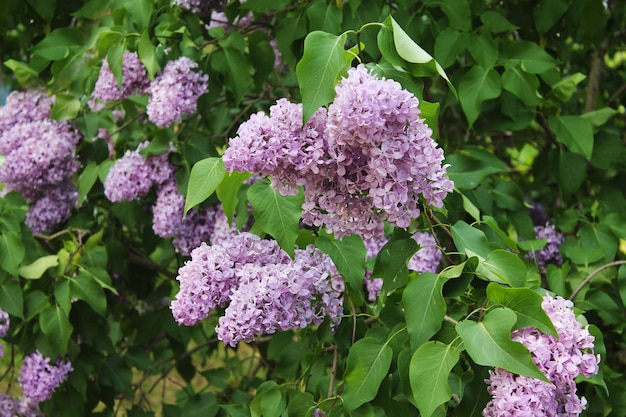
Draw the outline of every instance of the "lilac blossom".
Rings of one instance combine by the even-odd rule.
[[[151,83],[148,89],[150,96],[146,111],[149,119],[159,127],[166,127],[179,120],[183,115],[196,113],[198,97],[207,92],[208,82],[208,75],[194,71],[199,65],[186,57],[182,57],[176,60],[168,62],[162,72]]]
[[[526,257],[531,259],[535,259],[539,267],[544,268],[549,264],[561,265],[563,261],[559,251],[560,246],[564,240],[564,235],[557,231],[554,225],[547,221],[544,226],[535,226],[536,239],[546,239],[546,244],[542,249],[527,254]]]
[[[172,242],[177,253],[187,256],[191,253],[193,249],[201,245],[202,243],[211,241],[214,229],[215,217],[216,213],[219,209],[215,206],[196,208],[189,212],[179,227]]]
[[[38,351],[25,356],[20,372],[18,380],[23,390],[24,395],[39,402],[48,400],[59,385],[65,381],[69,372],[73,370],[71,363],[60,358],[53,364],[50,363],[50,358],[46,358]]]
[[[413,235],[413,239],[419,244],[420,248],[412,257],[409,261],[408,268],[419,273],[429,272],[436,273],[442,256],[442,251],[438,248],[437,243],[433,235],[428,232],[418,232]]]
[[[157,155],[152,155],[147,158],[143,157],[139,152],[148,146],[148,142],[142,142],[135,151],[127,150],[123,157],[117,160],[110,170],[104,182],[104,191],[105,195],[110,201],[115,202],[130,200],[145,196],[149,191],[153,185],[162,183],[173,177],[174,173],[174,168],[168,159],[168,153]]]
[[[302,328],[312,323],[319,324],[327,316],[336,323],[342,313],[342,294],[331,277],[337,273],[329,257],[311,246],[304,250],[296,250],[294,261],[272,240],[262,240],[255,235],[244,232],[211,247],[203,243],[191,252],[191,259],[179,271],[180,290],[171,306],[174,317],[180,324],[192,325],[205,318],[217,307],[225,308],[224,316],[220,317],[217,329],[218,338],[233,347],[240,341],[251,341],[258,335],[284,330]]]
[[[0,417],[14,417],[18,416],[29,417],[45,417],[38,406],[38,402],[32,398],[26,397],[15,398],[10,396],[5,393],[0,393]]]
[[[419,117],[418,100],[395,81],[376,78],[363,65],[352,69],[336,88],[336,96],[327,113],[323,108],[317,111],[302,129],[302,107],[282,99],[270,108],[270,114],[256,113],[239,127],[236,137],[231,139],[223,158],[227,170],[245,171],[272,177],[273,185],[284,194],[296,191],[296,186],[303,186],[305,198],[302,217],[304,224],[320,227],[324,226],[338,238],[355,232],[366,239],[382,235],[385,220],[395,226],[407,227],[412,219],[420,215],[421,198],[430,206],[441,207],[443,199],[453,189],[453,183],[446,176],[447,165],[443,165],[443,152],[432,139],[432,131]]]
[[[210,14],[212,10],[221,10],[226,6],[227,1],[223,0],[174,0],[174,4],[175,4],[200,16],[206,16]]]
[[[572,309],[574,303],[559,296],[555,298],[546,295],[541,306],[551,320],[558,333],[558,337],[545,334],[530,326],[514,331],[511,335],[512,339],[521,343],[530,351],[533,361],[539,369],[549,379],[550,383],[511,373],[499,367],[490,372],[490,377],[485,382],[489,384],[488,390],[492,398],[483,411],[484,417],[519,416],[576,417],[585,409],[587,403],[586,398],[577,396],[575,378],[581,374],[588,378],[598,372],[599,355],[593,355],[594,339],[587,327],[578,322]]]
[[[122,81],[121,90],[115,77],[111,70],[107,59],[103,60],[98,79],[95,85],[90,104],[91,109],[97,108],[94,100],[99,100],[104,103],[126,98],[135,94],[143,94],[149,86],[149,81],[146,69],[135,52],[125,51],[122,60]]]
[[[66,181],[48,189],[31,204],[26,214],[26,218],[25,222],[31,229],[33,233],[49,233],[58,225],[64,222],[70,217],[72,209],[76,207],[79,194],[74,184],[70,181]]]
[[[2,338],[6,336],[10,325],[10,317],[8,313],[0,309],[0,338]]]
[[[23,92],[14,91],[9,94],[4,105],[0,110],[0,139],[6,131],[19,124],[36,121],[42,121],[49,118],[51,108],[54,102],[54,97],[49,97],[45,92],[36,90],[31,90]],[[6,153],[6,151],[0,149],[0,153]]]
[[[369,302],[375,302],[382,289],[383,281],[381,278],[371,278],[372,271],[366,269],[366,273],[364,279],[365,288],[367,293]],[[382,248],[388,241],[389,239],[382,235],[381,236],[377,236],[364,240],[364,244],[366,249],[366,259],[368,260],[376,257]]]

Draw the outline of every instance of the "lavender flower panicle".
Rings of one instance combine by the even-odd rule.
[[[45,417],[38,406],[38,402],[28,397],[13,398],[5,393],[0,393],[0,417],[14,417],[18,416],[29,417]]]
[[[556,328],[559,338],[544,334],[535,328],[529,327],[514,331],[511,335],[512,339],[525,345],[530,352],[534,362],[550,381],[550,383],[514,374],[500,368],[490,371],[490,376],[485,382],[489,384],[488,390],[492,398],[483,411],[484,417],[523,417],[527,416],[570,417],[578,416],[585,408],[587,403],[586,398],[577,396],[575,378],[581,374],[588,378],[597,373],[600,356],[593,353],[594,339],[587,328],[577,321],[572,309],[573,303],[560,297],[554,298],[548,295],[544,297],[542,307]]]
[[[419,244],[420,248],[412,257],[409,261],[408,268],[419,273],[429,272],[436,273],[442,256],[442,251],[437,247],[437,243],[433,235],[428,232],[418,232],[413,235],[413,239]]]
[[[0,309],[0,338],[2,338],[6,336],[10,325],[10,317],[8,313]]]
[[[122,60],[122,86],[121,90],[114,75],[111,70],[107,59],[103,60],[98,79],[95,85],[90,102],[90,107],[95,110],[98,107],[95,100],[99,100],[105,103],[121,99],[127,98],[134,94],[144,94],[149,85],[149,80],[147,74],[147,70],[141,62],[139,57],[136,52],[125,51]]]
[[[559,251],[560,246],[564,241],[564,237],[562,233],[558,232],[553,224],[547,221],[543,226],[539,225],[534,227],[537,240],[538,239],[546,239],[546,245],[540,250],[526,254],[526,258],[535,259],[539,268],[544,268],[549,264],[561,265],[563,261],[562,257]]]
[[[0,138],[8,130],[17,125],[28,122],[41,121],[48,119],[50,115],[51,108],[54,103],[54,97],[49,97],[45,92],[36,90],[31,90],[23,92],[13,91],[9,95],[4,106],[0,108]],[[6,150],[0,150],[0,153],[6,153]]]
[[[50,358],[46,358],[38,351],[25,356],[18,379],[23,391],[24,395],[39,402],[48,400],[56,389],[67,377],[68,373],[73,370],[71,363],[58,358],[55,364],[50,364]]]
[[[58,225],[66,221],[71,215],[72,209],[76,207],[79,194],[74,184],[70,181],[66,181],[45,191],[40,197],[31,204],[26,214],[26,218],[25,222],[31,229],[33,233],[49,233]]]
[[[162,72],[151,83],[148,89],[150,96],[146,111],[149,119],[159,127],[167,127],[187,114],[192,114],[196,112],[198,98],[207,91],[209,77],[201,72],[196,72],[192,70],[198,68],[198,64],[186,57],[182,57],[176,60],[168,62]]]
[[[216,10],[220,11],[224,8],[227,2],[226,0],[174,0],[174,4],[175,4],[185,9],[197,14],[202,17],[210,15],[212,10]]]

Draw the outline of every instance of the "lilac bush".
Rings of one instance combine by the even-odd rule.
[[[65,381],[69,372],[73,370],[71,363],[60,358],[53,364],[50,363],[50,359],[43,356],[38,350],[24,357],[18,380],[25,396],[40,402],[49,399],[59,385]]]

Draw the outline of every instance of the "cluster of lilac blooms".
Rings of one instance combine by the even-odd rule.
[[[37,401],[29,397],[23,396],[24,397],[15,398],[10,396],[5,393],[0,393],[0,417],[45,417],[39,408]]]
[[[269,116],[261,112],[253,115],[239,127],[236,137],[231,139],[222,160],[230,171],[246,171],[272,177],[274,186],[284,193],[294,192],[298,186],[304,186],[303,222],[308,225],[322,227],[340,237],[355,233],[366,239],[382,235],[385,220],[395,226],[408,227],[412,219],[420,215],[421,198],[430,206],[441,207],[443,199],[454,187],[446,175],[447,165],[442,165],[444,154],[431,137],[432,131],[419,116],[418,99],[393,80],[379,79],[368,71],[364,65],[349,70],[336,89],[336,96],[327,111],[323,108],[318,110],[303,127],[302,122],[302,106],[282,99],[270,108]]]
[[[8,331],[10,324],[10,318],[8,313],[0,309],[0,338],[1,338],[5,337]],[[0,356],[1,358],[4,354],[4,345],[0,344]]]
[[[197,108],[197,99],[208,90],[208,75],[193,71],[199,65],[186,57],[182,57],[176,60],[168,62],[163,70],[150,85],[147,91],[150,96],[146,110],[149,119],[159,127],[166,127],[181,119],[182,115],[195,113]]]
[[[589,332],[587,327],[578,322],[572,309],[573,303],[558,296],[554,298],[548,295],[544,299],[542,306],[557,330],[558,338],[541,332],[535,328],[529,327],[516,330],[511,335],[512,339],[521,343],[528,348],[537,367],[546,375],[550,383],[514,374],[500,368],[490,371],[490,377],[485,382],[489,384],[488,390],[492,397],[483,412],[484,417],[520,417],[525,416],[568,417],[578,416],[586,407],[586,399],[577,396],[575,378],[581,374],[588,378],[597,373],[600,356],[593,353],[594,338]]]
[[[413,234],[412,238],[419,244],[420,248],[411,258],[408,263],[408,268],[419,273],[431,272],[436,273],[443,253],[438,247],[434,236],[428,232],[420,231]],[[371,271],[366,271],[364,282],[368,297],[368,301],[375,302],[382,289],[383,281],[381,278],[371,278]],[[383,237],[375,237],[364,241],[366,249],[366,259],[375,258],[383,246],[387,243],[388,239]]]
[[[31,398],[39,402],[44,401],[49,399],[60,384],[65,381],[69,372],[73,370],[71,363],[60,358],[53,364],[50,363],[50,359],[43,356],[38,350],[26,356],[25,356],[18,379],[23,391],[24,396]]]
[[[148,78],[146,69],[141,62],[137,54],[129,51],[125,51],[122,60],[122,84],[120,88],[107,60],[103,60],[102,66],[89,104],[93,110],[99,109],[99,105],[96,100],[106,103],[127,98],[135,94],[144,94],[151,83]]]
[[[330,258],[312,246],[296,251],[293,261],[273,240],[264,240],[250,233],[244,232],[211,246],[204,243],[191,252],[191,259],[180,268],[177,279],[180,283],[180,290],[171,304],[173,316],[179,324],[192,325],[209,316],[218,306],[225,309],[216,329],[218,338],[225,343],[234,347],[239,341],[250,342],[258,335],[269,334],[283,330],[303,328],[312,323],[320,324],[326,316],[336,322],[342,313],[342,292],[333,279],[337,274]]]
[[[0,182],[6,184],[3,193],[13,191],[20,192],[32,204],[27,215],[26,223],[34,233],[43,233],[52,231],[56,226],[69,218],[71,211],[76,205],[78,193],[71,179],[80,167],[76,154],[76,147],[82,137],[70,121],[55,121],[49,119],[53,99],[42,92],[34,91],[26,92],[12,92],[7,99],[6,105],[0,109],[0,154],[4,155],[4,160],[0,167]]]
[[[223,0],[174,0],[174,4],[199,15],[200,16],[208,16],[212,10],[222,10],[225,5],[226,5],[227,1]]]
[[[104,183],[104,191],[105,195],[110,201],[115,202],[134,200],[147,194],[153,185],[161,185],[174,176],[174,166],[168,161],[169,153],[157,155],[152,155],[145,158],[139,153],[149,145],[147,141],[141,143],[134,151],[128,150],[122,158],[118,159],[109,171]]]
[[[159,127],[166,127],[179,120],[183,115],[196,113],[198,98],[208,90],[208,75],[195,71],[199,65],[185,56],[168,62],[163,70],[156,77],[153,81],[148,80],[147,72],[136,53],[125,51],[122,61],[122,81],[121,90],[106,60],[104,60],[89,105],[94,110],[98,110],[103,106],[100,104],[126,98],[134,94],[149,94],[149,99],[146,111],[149,119]]]
[[[538,239],[546,239],[546,244],[542,249],[527,254],[526,257],[531,259],[535,259],[538,266],[544,268],[549,264],[561,265],[563,262],[559,249],[564,240],[563,234],[557,231],[554,225],[547,221],[544,226],[540,225],[534,227],[537,240]]]

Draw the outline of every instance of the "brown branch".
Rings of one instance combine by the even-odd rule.
[[[336,345],[334,345],[333,348],[333,362],[332,366],[330,379],[328,392],[327,397],[329,398],[333,396],[335,385],[337,369],[338,369],[338,349]]]
[[[624,83],[615,91],[607,101],[606,105],[609,106],[621,96],[626,90],[626,83]]]
[[[168,270],[150,259],[146,257],[138,255],[129,251],[126,257],[129,262],[136,265],[140,266],[146,269],[163,275],[172,280],[176,280],[177,274]]]
[[[595,270],[584,279],[581,283],[573,292],[568,299],[573,300],[578,293],[598,274],[606,269],[616,266],[622,265],[626,264],[626,261],[615,261],[604,265],[600,267]]]
[[[597,101],[602,73],[604,66],[604,56],[608,47],[608,37],[603,42],[599,49],[594,49],[591,58],[591,67],[589,72],[588,83],[586,91],[586,96],[584,110],[584,114],[595,110]]]

